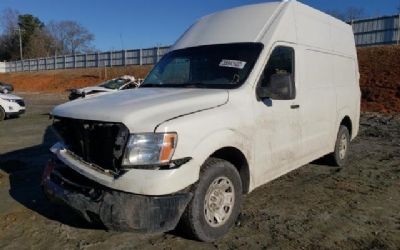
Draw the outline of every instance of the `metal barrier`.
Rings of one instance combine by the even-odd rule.
[[[142,49],[138,49],[115,51],[93,53],[69,55],[58,56],[42,58],[28,59],[20,61],[5,62],[5,72],[24,72],[37,71],[61,69],[87,68],[100,67],[126,66],[131,65],[145,65],[154,64],[159,61],[162,56],[167,53],[169,47],[154,47],[156,48]],[[0,73],[1,71],[1,64],[0,66]]]

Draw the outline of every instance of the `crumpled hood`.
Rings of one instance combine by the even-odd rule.
[[[89,120],[115,122],[121,122],[125,124],[131,132],[151,132],[159,124],[169,119],[225,104],[228,100],[228,91],[219,89],[192,89],[170,88],[139,88],[130,90],[121,91],[111,94],[98,96],[88,99],[83,99],[77,100],[60,105],[54,108],[51,114],[55,116]]]
[[[24,99],[20,97],[12,94],[4,94],[0,93],[0,98],[5,99],[17,100],[21,100]]]
[[[93,86],[91,87],[87,87],[79,89],[77,89],[77,92],[80,93],[88,93],[92,91],[98,91],[111,92],[116,90],[108,89],[103,87],[97,86]]]

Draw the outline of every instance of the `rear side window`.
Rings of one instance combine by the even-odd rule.
[[[269,87],[270,85],[271,79],[274,75],[279,74],[288,74],[291,78],[294,83],[294,71],[295,73],[294,64],[294,60],[295,56],[294,49],[290,47],[283,46],[279,46],[274,49],[264,70],[261,79],[261,83],[260,83],[262,87]]]

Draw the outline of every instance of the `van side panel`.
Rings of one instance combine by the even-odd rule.
[[[332,50],[331,42],[330,37],[330,23],[328,18],[324,15],[309,9],[308,7],[302,7],[303,5],[296,2],[299,6],[296,10],[296,22],[298,42],[299,44],[306,45],[311,47],[316,48],[327,50]]]
[[[302,55],[300,70],[301,77],[300,88],[300,100],[302,147],[302,158],[312,160],[330,152],[332,143],[336,138],[336,93],[333,84],[333,63],[334,55],[315,50],[308,49],[304,49]]]
[[[351,27],[347,24],[321,12],[296,1],[289,1],[287,6],[279,14],[271,24],[260,41],[264,44],[265,48],[257,64],[254,69],[259,76],[267,61],[272,50],[277,44],[284,43],[296,48],[296,78],[296,90],[299,98],[290,103],[300,105],[298,126],[300,141],[297,152],[301,152],[296,159],[291,158],[292,164],[288,164],[283,160],[278,162],[273,160],[273,156],[266,154],[262,161],[256,159],[257,177],[255,181],[256,187],[327,154],[333,152],[339,125],[344,116],[349,116],[354,124],[353,129],[354,133],[358,130],[360,94],[357,75],[358,71],[354,39]],[[271,113],[276,112],[277,101],[272,100]],[[251,84],[257,85],[258,77]],[[271,124],[264,129],[271,129]],[[255,121],[259,114],[255,113]],[[273,141],[272,135],[269,141]],[[341,68],[337,65],[342,63]],[[343,60],[348,60],[344,64]],[[277,148],[277,144],[272,145]]]
[[[360,93],[358,81],[358,69],[357,62],[353,58],[349,58],[340,56],[335,56],[333,63],[334,75],[333,80],[336,91],[337,103],[337,121],[336,123],[338,128],[341,121],[345,116],[349,116],[352,122],[352,138],[354,138],[358,131],[360,103]]]
[[[292,3],[295,5],[295,15],[298,43],[304,45],[315,48],[321,49],[325,51],[329,51],[335,54],[343,55],[354,58],[356,57],[356,52],[353,32],[351,26],[320,11],[314,9],[297,1]]]
[[[332,18],[333,19],[331,22],[330,28],[331,32],[330,38],[333,50],[335,53],[345,55],[354,58],[357,56],[355,46],[355,44],[353,32],[351,26],[343,23],[343,22],[336,20]]]

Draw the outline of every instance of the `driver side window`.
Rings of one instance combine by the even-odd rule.
[[[261,80],[261,87],[267,87],[265,88],[271,87],[271,83],[274,78],[285,76],[290,77],[294,84],[294,49],[290,47],[283,46],[279,46],[274,49],[266,66],[263,72]]]

